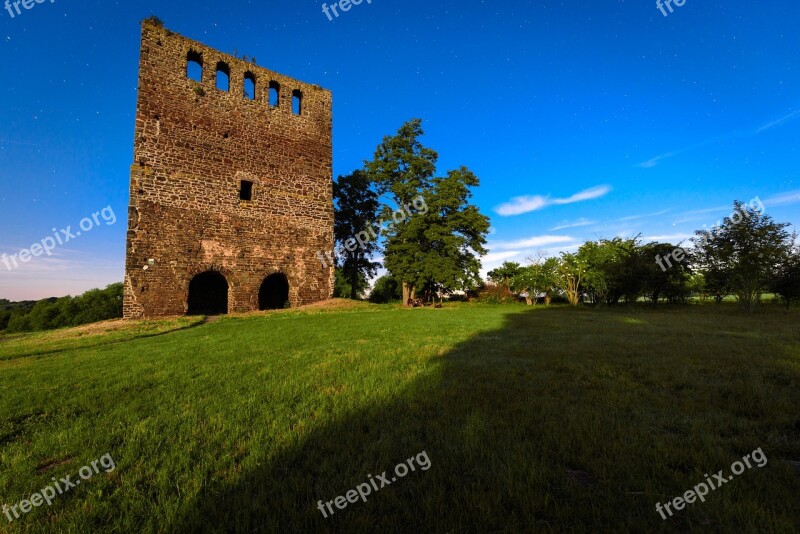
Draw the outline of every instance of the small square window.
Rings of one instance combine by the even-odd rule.
[[[252,199],[253,182],[244,180],[242,180],[240,187],[240,200],[245,201],[251,201]]]

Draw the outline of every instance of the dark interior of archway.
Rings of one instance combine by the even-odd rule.
[[[267,277],[262,284],[259,293],[259,310],[281,309],[284,308],[289,299],[289,285],[286,276],[280,273],[276,273]]]
[[[228,310],[228,284],[224,276],[218,272],[209,271],[196,275],[190,283],[188,301],[188,315],[211,315],[226,314]]]

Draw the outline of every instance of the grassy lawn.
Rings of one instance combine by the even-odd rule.
[[[654,309],[581,310],[461,304],[437,310],[364,305],[225,318],[205,325],[185,319],[76,334],[67,332],[0,338],[0,504],[13,505],[40,489],[110,453],[117,468],[97,475],[11,523],[0,514],[0,530],[49,532],[340,531],[466,532],[595,530],[638,531],[795,531],[800,522],[800,474],[788,462],[800,460],[800,433],[793,426],[800,417],[800,314],[771,307],[749,316],[728,305]],[[664,521],[655,509],[656,502],[668,502],[759,447],[769,460],[765,467],[750,469]],[[325,519],[316,502],[330,501],[385,471],[425,450],[431,468],[413,472]]]

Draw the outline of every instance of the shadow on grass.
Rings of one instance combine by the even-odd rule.
[[[565,310],[541,310],[506,315],[503,328],[478,335],[435,360],[434,371],[415,380],[392,402],[356,412],[314,431],[292,447],[231,482],[211,482],[196,501],[186,503],[183,514],[168,530],[184,532],[499,532],[586,530],[644,531],[749,528],[755,525],[780,527],[800,517],[791,511],[791,486],[784,488],[784,470],[776,478],[749,472],[735,489],[725,488],[706,503],[695,505],[665,522],[655,511],[655,503],[670,500],[703,479],[702,473],[730,466],[730,444],[702,434],[719,428],[698,428],[691,420],[702,415],[681,411],[678,378],[666,375],[663,387],[650,382],[654,369],[638,369],[636,340],[630,346],[600,347],[592,335],[611,327],[620,340],[641,335],[642,322],[621,320],[619,315],[575,311],[572,326],[563,325]],[[367,497],[324,517],[316,503],[330,501],[385,471],[391,481],[395,465],[424,451],[432,463],[428,470],[417,469]],[[791,439],[800,444],[799,432]]]

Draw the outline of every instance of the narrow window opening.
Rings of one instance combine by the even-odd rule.
[[[198,82],[202,82],[203,59],[200,53],[193,51],[189,51],[187,55],[187,68],[186,75],[188,79]]]
[[[293,113],[296,115],[302,115],[302,104],[303,96],[301,90],[293,90]]]
[[[217,65],[216,74],[216,88],[222,91],[226,92],[230,90],[230,70],[227,64],[223,62],[219,62]]]
[[[270,107],[278,107],[280,103],[280,84],[272,80],[269,85],[269,103]]]
[[[252,72],[247,72],[244,76],[244,97],[249,100],[256,100],[256,81],[255,76]]]
[[[240,200],[245,201],[251,201],[252,199],[253,182],[245,180],[242,180],[240,186]]]

